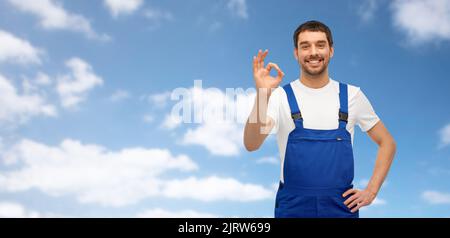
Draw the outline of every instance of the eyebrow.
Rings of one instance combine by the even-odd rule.
[[[310,43],[307,41],[303,41],[298,44],[300,45]],[[321,40],[317,41],[317,43],[324,43],[328,42],[324,40]]]

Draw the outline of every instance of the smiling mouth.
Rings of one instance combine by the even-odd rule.
[[[306,60],[306,62],[307,64],[312,66],[316,66],[320,65],[320,63],[324,60],[322,59],[317,59],[313,60]]]

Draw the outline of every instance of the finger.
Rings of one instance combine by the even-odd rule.
[[[261,50],[259,50],[257,56],[257,60],[256,58],[257,62],[257,69],[258,69],[262,68],[260,66],[261,52]]]
[[[355,200],[347,206],[349,209],[350,209],[355,206],[361,203],[362,201],[363,200],[359,198]]]
[[[274,63],[270,62],[269,62],[266,67],[266,69],[270,72],[271,69],[274,68],[278,71],[281,71],[278,65]]]
[[[354,213],[360,209],[363,205],[362,203],[359,203],[356,207],[351,210],[352,213]]]
[[[344,193],[342,196],[344,197],[348,196],[348,195],[356,192],[356,190],[354,189],[350,189],[345,192]]]
[[[344,202],[345,205],[348,205],[349,204],[356,199],[357,199],[360,197],[356,194],[353,195]]]
[[[264,53],[261,49],[260,52],[260,57],[258,62],[259,66],[260,69],[264,67],[263,60],[263,56],[265,52]]]
[[[264,60],[268,53],[268,50],[267,49],[262,53],[261,58],[261,67],[264,67]]]
[[[253,56],[253,71],[254,75],[257,69],[257,63],[256,56]]]
[[[280,70],[278,70],[278,74],[276,79],[279,83],[281,81],[285,74],[283,74],[285,73]]]

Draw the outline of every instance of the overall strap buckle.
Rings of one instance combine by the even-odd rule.
[[[297,112],[299,113],[295,113],[291,115],[292,119],[294,120],[298,120],[302,119],[302,117],[301,112]]]
[[[348,113],[346,113],[339,111],[339,120],[342,121],[346,122],[347,124],[348,120]]]

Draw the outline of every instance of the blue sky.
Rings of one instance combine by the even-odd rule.
[[[162,217],[170,216],[273,217],[274,195],[280,171],[276,141],[272,135],[258,152],[246,152],[242,144],[242,115],[246,115],[254,100],[251,57],[260,49],[269,49],[268,61],[277,63],[285,73],[283,84],[299,77],[299,67],[292,54],[293,46],[292,35],[297,26],[307,20],[321,20],[331,28],[334,38],[335,54],[329,66],[330,75],[333,79],[361,87],[381,119],[397,141],[397,153],[388,177],[374,204],[361,210],[361,217],[450,217],[450,112],[448,108],[450,84],[448,77],[450,62],[450,7],[449,1],[387,0],[306,1],[204,0],[174,1],[122,0],[74,1],[52,0],[0,0],[0,37],[0,216],[35,217]],[[354,143],[355,164],[355,186],[363,188],[372,174],[377,151],[376,144],[357,128]],[[199,104],[217,110],[219,117],[195,123],[185,123],[173,113],[180,101],[170,97],[177,92],[187,93],[186,103],[192,107],[192,116],[204,111],[195,109]],[[223,123],[219,113],[230,102],[241,117]],[[238,103],[225,93],[227,89],[237,89]],[[201,87],[194,87],[194,80],[201,83]]]

